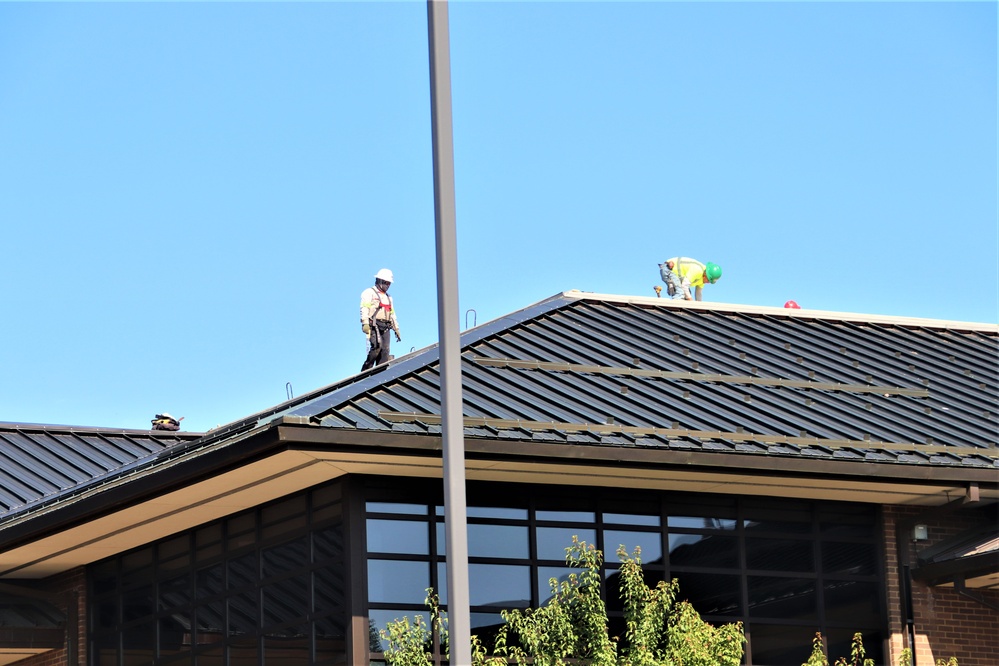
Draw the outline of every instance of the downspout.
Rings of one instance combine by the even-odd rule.
[[[900,579],[901,613],[905,638],[903,648],[908,647],[915,659],[915,643],[914,614],[911,585],[912,580],[911,573],[911,556],[908,537],[918,517],[908,520],[900,520],[896,522],[895,535]]]
[[[79,662],[78,655],[78,645],[80,633],[79,620],[79,594],[75,591],[71,591],[68,595],[66,617],[67,619],[66,624],[67,666],[78,666]]]

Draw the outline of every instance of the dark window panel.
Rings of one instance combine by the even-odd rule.
[[[680,528],[685,529],[724,530],[735,530],[738,524],[737,520],[733,518],[725,518],[705,516],[671,516],[667,516],[667,524],[669,528],[674,529]]]
[[[261,611],[262,623],[265,632],[272,627],[298,621],[305,618],[310,610],[310,576],[304,573],[281,580],[279,583],[264,586],[262,590],[263,604]]]
[[[118,585],[118,565],[119,561],[116,559],[111,559],[93,566],[89,570],[93,592],[97,594],[101,594],[115,590]]]
[[[534,500],[535,508],[535,518],[539,521],[550,521],[591,524],[595,522],[597,505],[593,493],[572,488],[559,488],[556,492],[536,495]]]
[[[151,617],[147,616],[142,621],[130,625],[124,628],[123,633],[123,644],[125,655],[146,655],[147,659],[152,656],[156,642],[155,638],[156,632],[156,626]]]
[[[429,563],[425,562],[380,560],[368,560],[368,598],[370,602],[381,603],[411,603],[422,604],[426,597],[426,588],[430,585]]]
[[[189,556],[190,544],[190,538],[188,533],[183,535],[169,539],[159,544],[157,548],[158,558],[161,563],[172,558],[181,557],[187,558]]]
[[[469,590],[470,606],[499,606],[505,608],[516,608],[531,604],[531,585],[530,568],[526,566],[483,564],[469,564]]]
[[[330,522],[334,522],[338,523],[342,522],[342,505],[338,504],[314,508],[312,518],[314,524],[320,524]]]
[[[254,545],[256,541],[256,517],[254,513],[250,512],[230,519],[226,521],[226,531],[228,540],[227,547],[229,552],[237,551],[245,547]]]
[[[821,544],[822,554],[822,572],[829,573],[859,575],[874,575],[876,571],[877,550],[874,544],[866,543],[839,543],[825,542]]]
[[[386,640],[381,637],[381,632],[386,631],[389,623],[400,621],[405,618],[409,619],[410,624],[414,624],[414,617],[419,616],[422,620],[423,626],[429,627],[429,612],[417,610],[393,609],[370,609],[369,614],[370,622],[369,637],[371,644],[378,642],[383,650],[388,644]]]
[[[218,636],[225,633],[225,599],[218,599],[198,605],[195,609],[195,627],[198,634],[196,639],[198,643],[208,642],[205,637]]]
[[[573,536],[577,536],[579,540],[594,545],[596,544],[596,530],[591,528],[575,527],[538,527],[537,532],[537,558],[543,560],[566,560],[566,549],[572,545]]]
[[[524,508],[468,506],[466,514],[468,518],[502,519],[515,520],[526,520],[528,517],[528,511]],[[439,513],[436,515],[445,515],[444,511],[444,507],[438,507]]]
[[[183,574],[160,582],[159,587],[159,608],[163,610],[167,610],[190,604],[192,599],[190,571],[188,571]]]
[[[811,654],[813,638],[816,632],[815,627],[753,623],[748,630],[754,666],[796,666],[805,662]]]
[[[826,622],[859,628],[878,626],[880,615],[880,584],[873,582],[843,581],[826,581],[823,585]]]
[[[499,613],[476,613],[474,612],[470,614],[470,623],[472,635],[477,636],[490,653],[494,650],[496,635],[505,623],[502,617]]]
[[[646,515],[635,513],[615,513],[603,512],[602,517],[604,524],[659,527],[661,524],[661,519],[659,515]]]
[[[746,538],[746,556],[747,568],[773,571],[813,572],[815,567],[813,542],[809,540]]]
[[[563,510],[543,510],[539,509],[536,513],[536,520],[541,521],[591,524],[595,523],[597,514],[593,511]]]
[[[640,548],[640,559],[643,564],[662,563],[662,541],[660,532],[641,532],[621,530],[604,530],[604,551],[605,561],[619,561],[616,554],[620,545],[624,545],[626,553],[630,556],[634,554],[635,547]]]
[[[245,587],[257,583],[259,575],[258,572],[258,556],[256,551],[252,551],[231,559],[227,562],[228,574],[227,588],[231,590]]]
[[[325,615],[317,617],[314,623],[314,633],[318,640],[323,640],[330,644],[339,641],[341,649],[347,633],[347,622],[345,616],[341,613],[334,613],[336,614]]]
[[[190,643],[192,635],[192,620],[182,612],[178,612],[158,619],[159,655],[165,656],[184,653],[190,650]]]
[[[736,575],[699,573],[689,572],[673,572],[673,578],[678,579],[679,585],[678,600],[689,600],[698,613],[705,615],[725,616],[742,615],[742,608],[740,588],[740,576]]]
[[[97,629],[111,629],[116,628],[120,620],[118,614],[119,610],[119,599],[116,595],[99,601],[96,605],[95,621]]]
[[[220,562],[214,565],[200,569],[196,573],[195,579],[196,587],[196,598],[203,599],[221,594],[223,589],[224,563]]]
[[[261,558],[262,578],[267,579],[286,574],[294,570],[304,568],[309,561],[308,537],[304,535],[293,540],[276,545],[261,552]]]
[[[324,507],[332,505],[339,507],[342,496],[342,486],[337,483],[324,486],[313,490],[311,494],[311,500],[314,510],[320,507]]]
[[[223,646],[220,645],[211,647],[206,650],[200,651],[197,657],[197,666],[227,666]]]
[[[502,525],[486,525],[471,523],[467,525],[468,553],[469,557],[481,557],[515,559],[529,559],[529,534],[527,526]],[[444,553],[447,549],[438,551]]]
[[[315,552],[315,561],[319,562],[329,560],[342,561],[343,557],[344,542],[342,525],[337,524],[327,527],[318,531],[314,532],[313,537]]]
[[[876,629],[862,630],[858,627],[848,628],[833,628],[827,629],[824,633],[831,663],[834,659],[850,658],[853,637],[854,633],[861,633],[866,659],[872,659],[875,664],[886,664],[883,647],[886,636],[882,631]]]
[[[153,592],[153,587],[150,583],[128,591],[123,594],[122,613],[122,621],[127,623],[136,620],[152,615],[155,611],[155,598]]]
[[[314,612],[322,614],[341,610],[345,607],[346,599],[346,583],[345,572],[342,566],[330,566],[317,569],[313,572],[314,592]]]
[[[749,595],[749,614],[751,618],[790,619],[801,621],[815,621],[817,617],[816,583],[813,579],[775,577],[766,576],[747,576]]]
[[[428,509],[428,505],[386,502],[372,502],[370,501],[366,503],[366,511],[369,513],[381,513],[411,515],[427,515]]]
[[[264,666],[309,666],[310,660],[310,652],[309,641],[301,637],[273,636],[265,636],[263,652],[258,663]]]
[[[608,612],[618,612],[623,611],[623,603],[620,587],[621,583],[619,570],[615,568],[608,568],[604,573],[606,596],[606,605]],[[643,568],[643,578],[647,586],[654,589],[658,583],[664,580],[664,572],[653,570]]]
[[[367,544],[367,552],[372,553],[393,553],[415,555],[430,555],[428,524],[424,521],[411,521],[376,519],[369,518],[366,522]]]
[[[668,536],[670,552],[670,565],[713,568],[738,568],[738,539],[734,537],[709,534],[672,534]]]
[[[251,636],[255,634],[259,625],[259,613],[260,603],[257,589],[246,592],[238,593],[228,597],[228,636]]]

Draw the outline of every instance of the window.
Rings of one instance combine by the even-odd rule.
[[[210,664],[257,664],[278,658],[282,664],[312,665],[345,663],[346,627],[342,513],[338,483],[217,521],[93,565],[90,569],[90,662],[99,666]]]
[[[681,598],[688,599],[705,619],[715,624],[742,621],[751,639],[745,663],[755,666],[800,666],[809,656],[815,631],[847,641],[854,631],[864,632],[869,657],[883,665],[882,642],[886,632],[879,580],[880,547],[876,536],[877,508],[861,505],[700,495],[521,486],[468,484],[469,590],[474,629],[487,646],[502,623],[499,610],[543,605],[551,595],[549,579],[562,580],[574,571],[565,566],[565,550],[574,536],[601,549],[605,555],[604,590],[611,627],[623,630],[622,606],[618,592],[618,546],[630,554],[638,547],[648,585],[674,578],[679,581]],[[424,587],[437,589],[443,605],[447,605],[446,546],[439,486],[414,483],[410,489],[370,487],[367,506],[369,601],[373,633],[383,629],[388,621],[425,612]],[[510,506],[501,506],[496,498],[511,498]],[[384,534],[394,534],[395,540],[387,545]]]

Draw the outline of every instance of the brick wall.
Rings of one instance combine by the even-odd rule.
[[[52,577],[45,581],[45,591],[56,594],[76,593],[78,601],[77,605],[78,623],[76,632],[77,652],[77,664],[69,664],[67,650],[63,648],[48,651],[17,662],[17,666],[86,666],[86,580],[85,569],[81,567]],[[65,603],[56,602],[55,605],[65,612]]]
[[[999,652],[999,612],[960,594],[951,587],[932,587],[914,580],[912,587],[914,625],[916,638],[915,666],[934,666],[936,660],[956,657],[960,666],[995,666]],[[921,515],[921,510],[898,507],[885,507],[886,579],[889,618],[891,663],[896,664],[900,651],[909,643],[904,631],[896,531],[898,522]],[[929,526],[928,541],[909,542],[914,563],[916,551],[941,541],[975,526],[982,518],[971,512],[959,511],[919,523]],[[986,590],[973,591],[999,605],[999,592]],[[911,539],[911,532],[903,537]]]

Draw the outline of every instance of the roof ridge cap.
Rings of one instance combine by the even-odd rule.
[[[822,320],[832,320],[870,324],[886,324],[898,326],[970,331],[999,334],[999,324],[901,316],[843,312],[812,309],[792,309],[783,307],[698,301],[684,301],[652,297],[606,294],[582,291],[574,289],[561,293],[565,299],[621,303],[682,309],[707,310],[743,314],[777,315],[792,318],[800,318]]]

